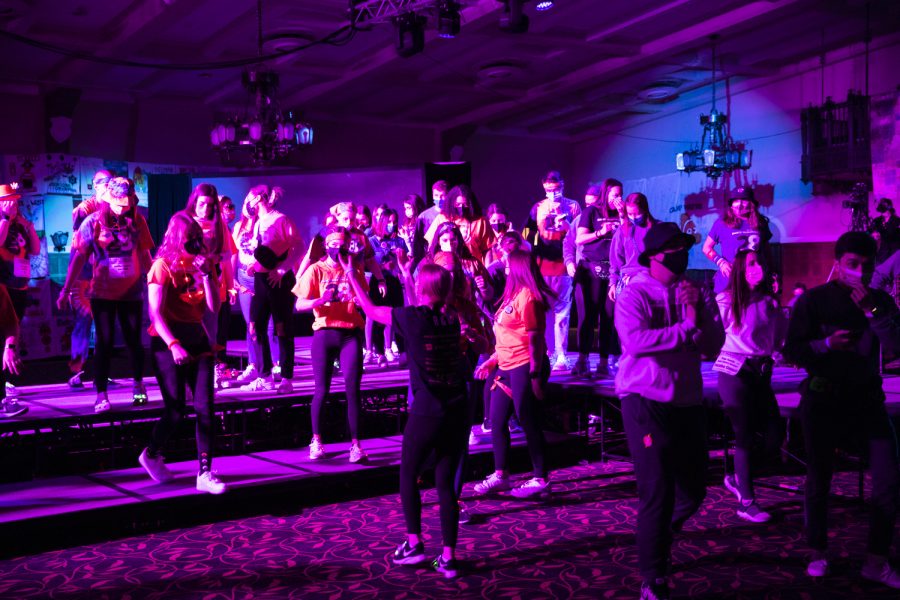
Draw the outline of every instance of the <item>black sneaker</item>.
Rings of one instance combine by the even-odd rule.
[[[470,512],[466,509],[465,505],[461,502],[459,502],[459,524],[467,524],[471,522],[472,516]]]
[[[399,565],[405,565],[418,564],[426,560],[423,543],[419,542],[415,547],[410,547],[408,541],[404,541],[394,552],[392,558],[393,563]]]
[[[454,558],[446,562],[440,554],[432,562],[432,567],[435,571],[444,575],[444,577],[450,579],[455,578],[459,575],[459,571],[457,562]]]
[[[0,406],[0,419],[5,418],[12,418],[23,414],[27,412],[28,408],[20,404],[14,399],[10,398],[2,399],[2,406]]]
[[[668,580],[665,578],[658,578],[651,582],[643,582],[641,586],[641,600],[668,600],[670,597],[668,584]]]
[[[148,395],[145,386],[141,383],[135,383],[133,390],[133,406],[142,406],[148,404]]]

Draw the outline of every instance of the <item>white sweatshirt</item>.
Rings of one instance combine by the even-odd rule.
[[[682,317],[681,308],[675,301],[676,284],[667,286],[655,279],[645,270],[635,274],[615,303],[615,323],[623,350],[616,379],[616,391],[619,396],[635,393],[651,400],[684,406],[699,405],[702,401],[701,355],[711,357],[717,354],[723,342],[724,334],[719,313],[711,292],[701,287],[701,302],[698,308],[698,322],[694,324]]]
[[[736,328],[732,308],[731,292],[726,290],[716,296],[726,335],[725,341],[721,352],[749,356],[758,356],[771,357],[773,353],[781,349],[785,338],[787,327],[787,318],[775,299],[768,295],[755,294],[751,297],[751,301],[745,308],[740,328]]]

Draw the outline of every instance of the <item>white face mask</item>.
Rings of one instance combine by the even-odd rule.
[[[546,195],[549,200],[558,200],[562,198],[563,194],[561,188],[556,190],[548,191],[547,190]]]
[[[440,243],[440,247],[441,251],[451,253],[453,252],[453,246],[452,242],[448,241],[441,241]]]

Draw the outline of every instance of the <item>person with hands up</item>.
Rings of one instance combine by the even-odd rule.
[[[880,347],[895,355],[900,353],[900,313],[889,294],[870,288],[877,248],[873,238],[864,232],[846,232],[835,243],[835,280],[809,290],[798,298],[791,315],[783,354],[788,361],[805,369],[808,377],[801,383],[800,417],[806,449],[807,479],[805,486],[805,515],[807,542],[811,550],[807,571],[810,576],[821,577],[829,573],[827,513],[835,449],[849,442],[860,441],[867,444],[872,486],[870,502],[867,554],[861,573],[862,577],[900,590],[900,573],[889,564],[888,559],[893,540],[900,492],[900,472],[896,435],[886,408],[880,368]]]
[[[152,431],[150,442],[137,459],[154,481],[163,483],[173,479],[166,465],[161,451],[186,414],[186,393],[190,389],[196,420],[196,438],[198,458],[197,491],[215,494],[225,493],[227,487],[212,470],[213,449],[214,359],[211,342],[202,324],[205,313],[216,314],[221,304],[219,283],[215,268],[217,258],[205,248],[203,231],[191,214],[181,210],[173,216],[148,276],[148,289],[151,343],[151,356],[164,405],[163,414]]]
[[[362,375],[362,355],[364,319],[355,302],[349,279],[354,277],[368,294],[368,286],[363,273],[355,268],[346,270],[339,261],[341,257],[348,266],[352,261],[349,251],[350,231],[342,227],[335,227],[323,233],[326,258],[312,264],[302,275],[292,291],[296,298],[297,311],[313,311],[314,317],[311,351],[315,386],[311,407],[312,437],[309,447],[309,456],[312,461],[325,457],[325,448],[320,435],[321,410],[330,389],[336,359],[340,360],[340,368],[344,378],[351,442],[349,457],[351,463],[358,463],[367,457],[361,447],[358,433],[360,417],[360,387]]]
[[[19,328],[19,323],[10,298],[5,286],[0,285],[0,336],[4,341],[4,346],[2,360],[2,368],[0,368],[0,419],[16,417],[27,412],[28,408],[18,403],[16,399],[7,397],[5,383],[7,374],[18,375],[21,369],[21,360],[18,354],[17,343]]]

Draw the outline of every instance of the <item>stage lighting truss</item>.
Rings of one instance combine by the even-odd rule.
[[[355,27],[393,22],[397,18],[410,13],[425,12],[432,11],[443,2],[435,0],[350,0],[350,16],[351,24]]]

